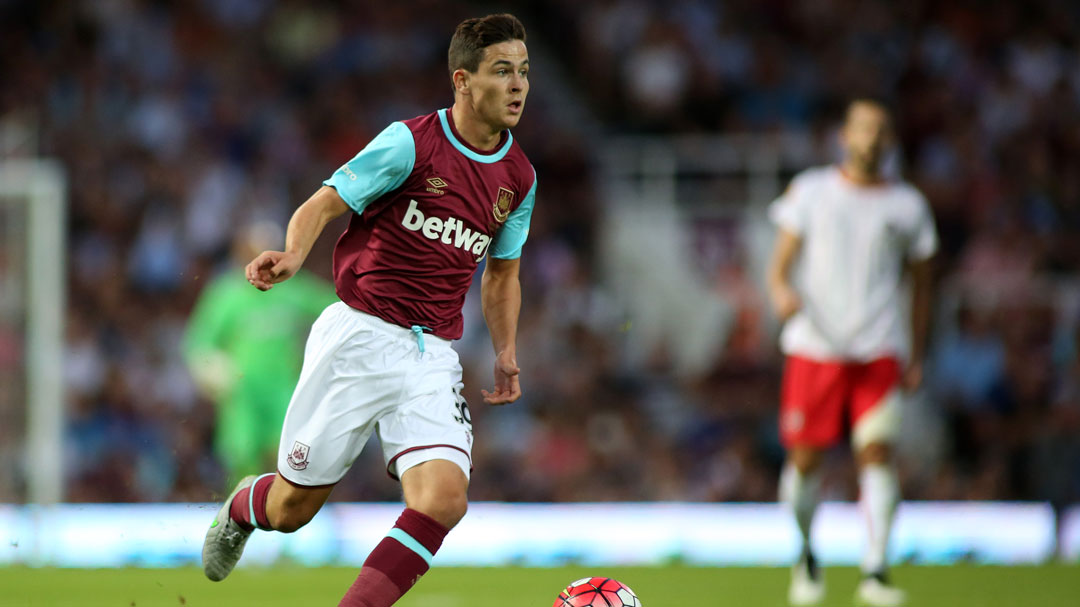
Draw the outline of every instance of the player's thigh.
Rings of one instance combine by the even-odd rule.
[[[394,406],[406,378],[405,370],[396,363],[404,356],[404,350],[365,327],[363,316],[342,304],[338,309],[331,305],[314,327],[306,350],[303,369],[285,416],[278,449],[278,470],[285,480],[299,487],[320,487],[337,483],[346,473],[358,456],[380,417]]]
[[[852,448],[858,452],[875,445],[888,445],[894,442],[899,429],[903,397],[900,385],[901,377],[901,366],[897,359],[889,357],[854,366],[851,380],[852,386],[851,411],[852,427]]]
[[[790,356],[786,358],[781,390],[780,423],[781,440],[787,449],[798,447],[824,449],[836,444],[841,438],[844,428],[844,407],[849,395],[844,365],[838,362],[824,362],[796,356]]]
[[[379,420],[378,431],[389,475],[399,479],[406,470],[421,463],[436,459],[446,460],[458,465],[467,480],[471,473],[471,452],[473,437],[471,415],[467,403],[461,393],[461,368],[455,353],[448,349],[422,360],[416,367],[413,381],[406,392],[404,401]]]

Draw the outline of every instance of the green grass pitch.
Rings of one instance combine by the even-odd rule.
[[[209,583],[196,568],[149,570],[72,570],[17,568],[0,568],[0,607],[174,607],[181,606],[264,607],[335,606],[357,572],[351,569],[282,567],[237,569],[224,583]],[[788,571],[780,568],[707,568],[675,566],[650,568],[576,567],[546,569],[524,568],[435,568],[397,605],[401,607],[549,607],[563,585],[591,574],[616,577],[634,588],[646,607],[783,607]],[[893,574],[897,582],[910,591],[910,607],[1074,607],[1080,605],[1080,565],[1049,565],[1040,567],[957,566],[953,567],[898,567]],[[858,572],[849,568],[827,569],[828,606],[849,606]]]

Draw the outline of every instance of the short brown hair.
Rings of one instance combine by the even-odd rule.
[[[448,66],[451,74],[458,69],[464,69],[470,72],[476,72],[483,57],[484,48],[503,42],[515,40],[526,41],[526,33],[523,24],[513,15],[506,13],[489,15],[481,18],[470,18],[459,24],[452,38],[448,53]]]

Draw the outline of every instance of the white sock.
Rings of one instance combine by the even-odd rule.
[[[802,474],[795,466],[789,463],[783,469],[780,479],[779,492],[780,500],[791,509],[796,521],[803,540],[803,550],[808,552],[810,545],[810,534],[812,521],[819,502],[820,474],[813,472],[807,475]]]
[[[889,537],[895,511],[900,499],[897,476],[892,466],[884,464],[872,464],[864,467],[860,474],[860,501],[868,522],[868,541],[862,565],[863,574],[872,574],[885,571],[887,567],[887,552]]]

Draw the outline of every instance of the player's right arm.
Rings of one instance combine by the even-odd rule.
[[[801,246],[801,237],[785,228],[780,227],[777,232],[777,237],[767,271],[767,286],[772,307],[775,314],[782,322],[787,320],[801,308],[801,300],[791,281],[791,269]]]
[[[785,322],[798,312],[802,306],[802,301],[792,282],[792,268],[800,250],[808,222],[808,198],[804,195],[808,181],[812,180],[815,173],[812,169],[797,175],[784,193],[771,204],[768,212],[770,220],[777,228],[777,234],[770,260],[767,267],[766,286],[771,306],[779,321]]]
[[[415,144],[412,133],[404,123],[395,122],[381,132],[351,160],[337,170],[311,198],[298,208],[288,224],[285,251],[267,251],[261,254],[246,267],[247,278],[252,285],[264,291],[294,275],[298,271],[326,224],[350,210],[362,214],[370,202],[401,186],[412,171],[415,161]]]
[[[290,278],[299,270],[317,239],[327,224],[348,211],[349,207],[333,187],[323,186],[295,211],[288,225],[284,251],[264,251],[246,266],[247,279],[254,286],[263,291],[269,290],[275,284]]]

